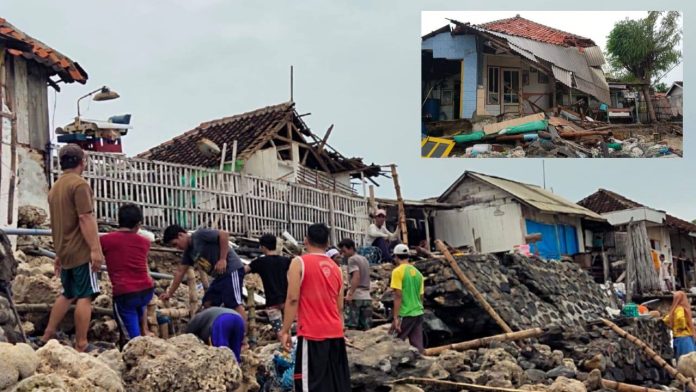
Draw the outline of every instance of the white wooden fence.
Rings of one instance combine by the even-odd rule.
[[[94,192],[98,221],[108,223],[116,223],[118,207],[124,202],[137,203],[144,211],[144,226],[149,229],[160,230],[172,223],[177,223],[187,229],[203,227],[215,227],[238,236],[258,236],[264,233],[280,234],[285,230],[301,241],[308,226],[313,223],[326,223],[331,229],[333,244],[345,237],[354,239],[359,244],[363,243],[369,221],[367,200],[354,194],[337,191],[330,191],[298,184],[265,179],[212,169],[132,158],[116,154],[90,152],[86,171],[82,174],[90,183]],[[57,166],[53,173],[54,181],[60,173]]]

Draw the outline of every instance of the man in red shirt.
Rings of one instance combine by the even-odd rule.
[[[288,287],[283,326],[279,335],[282,344],[289,352],[292,347],[290,329],[297,315],[297,345],[294,375],[295,391],[308,391],[347,392],[351,390],[350,375],[343,331],[343,284],[341,270],[332,259],[325,255],[329,240],[329,228],[324,224],[314,224],[309,226],[304,242],[307,253],[292,260],[288,273]]]
[[[151,242],[138,234],[143,217],[140,208],[134,204],[124,204],[118,210],[119,229],[100,238],[101,246],[105,257],[108,274],[113,286],[113,307],[116,320],[122,332],[126,333],[126,341],[148,333],[145,316],[146,305],[152,300],[154,283],[149,274],[147,260]]]

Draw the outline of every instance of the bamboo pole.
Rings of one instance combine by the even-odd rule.
[[[510,392],[519,392],[524,390],[509,388],[504,388],[457,382],[433,379],[432,378],[406,377],[407,378],[398,379],[391,382],[395,384],[410,384],[433,385],[456,387],[472,391],[480,391],[487,392],[491,391]],[[526,390],[526,392],[542,392],[538,390]]]
[[[148,328],[148,330],[157,336],[161,337],[159,325],[156,314],[157,304],[156,306],[157,297],[153,296],[152,300],[148,304],[146,308]]]
[[[602,379],[601,382],[603,387],[605,388],[614,390],[618,392],[663,392],[662,390],[656,389],[640,386],[618,382],[612,380]]]
[[[488,303],[471,281],[463,272],[447,248],[441,240],[436,240],[435,243],[437,248],[445,257],[451,267],[460,280],[464,285],[469,293],[475,298],[482,307],[493,319],[501,328],[504,332],[509,333],[514,332],[507,324]]]
[[[408,231],[406,223],[406,217],[404,203],[402,196],[401,191],[400,185],[398,179],[398,175],[395,164],[391,164],[391,172],[397,199],[399,219],[398,218],[401,235],[401,240],[403,244],[408,245]]]
[[[52,304],[38,303],[40,304],[15,304],[16,308],[19,313],[29,313],[50,312],[52,308]],[[92,307],[92,314],[99,315],[104,315],[108,316],[113,317],[113,310],[108,308]],[[69,309],[74,311],[76,305],[71,305]]]
[[[643,341],[632,335],[627,332],[614,323],[606,319],[601,319],[602,322],[609,327],[620,336],[626,339],[637,346],[642,349],[647,356],[664,369],[673,377],[686,386],[693,392],[696,392],[696,384],[665,361],[662,357]]]
[[[188,290],[189,294],[189,307],[190,317],[193,317],[198,309],[198,299],[196,287],[196,276],[195,272],[193,268],[188,268],[186,273]]]
[[[247,290],[247,337],[250,344],[256,342],[256,304],[254,298],[256,292],[256,288],[248,285]]]
[[[189,314],[190,310],[185,308],[164,308],[156,310],[161,314],[159,315],[166,316],[172,318],[182,318],[189,317]]]
[[[534,338],[544,335],[547,331],[541,328],[533,328],[520,331],[502,334],[456,343],[435,347],[429,348],[424,351],[424,355],[438,355],[447,350],[463,351],[486,346],[493,342],[499,342],[519,340]]]

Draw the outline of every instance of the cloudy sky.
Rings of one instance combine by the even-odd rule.
[[[112,114],[132,113],[134,128],[123,142],[129,155],[138,153],[209,120],[289,100],[289,65],[295,65],[295,99],[299,113],[313,113],[305,119],[316,134],[323,134],[332,123],[336,125],[328,142],[348,156],[361,156],[369,163],[398,163],[403,194],[410,200],[438,195],[466,169],[536,184],[542,184],[542,161],[537,159],[509,160],[419,159],[420,109],[420,33],[433,29],[420,23],[422,10],[451,10],[430,20],[434,29],[445,23],[441,15],[474,22],[522,15],[602,42],[613,20],[636,13],[596,11],[579,17],[558,13],[547,15],[532,12],[558,8],[559,2],[531,0],[524,3],[529,11],[514,11],[516,2],[430,1],[331,1],[280,2],[236,2],[221,0],[120,0],[74,0],[59,2],[48,0],[1,0],[0,17],[79,62],[89,74],[88,85],[65,85],[60,93],[49,92],[54,127],[69,123],[74,116],[77,97],[104,84],[121,93],[119,101],[85,102],[82,110],[92,118],[106,118]],[[663,209],[690,220],[696,218],[696,181],[692,172],[696,159],[688,153],[693,145],[687,135],[687,158],[674,160],[546,160],[546,184],[557,193],[575,202],[603,186],[653,207]],[[608,2],[588,0],[571,5],[585,10],[616,9],[646,10],[656,3],[642,0]],[[660,7],[684,10],[688,6],[677,0],[662,0]],[[377,196],[394,196],[390,181],[382,180]],[[691,95],[687,88],[686,124],[693,124],[694,114],[688,107]],[[453,12],[465,10],[497,10],[487,14]],[[687,62],[691,41],[686,39]]]

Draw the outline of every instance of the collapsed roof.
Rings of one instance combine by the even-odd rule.
[[[229,147],[223,157],[225,161],[231,160],[233,154],[231,146],[237,140],[237,159],[245,160],[249,158],[257,151],[271,145],[282,145],[294,142],[300,144],[300,153],[306,166],[331,173],[340,173],[349,172],[355,177],[359,177],[361,172],[367,177],[377,176],[380,171],[379,166],[363,164],[362,158],[347,158],[341,154],[315,135],[311,131],[296,111],[294,102],[283,103],[228,117],[202,123],[197,127],[181,135],[139,154],[138,157],[151,160],[205,167],[218,165],[222,157],[206,156],[200,153],[196,143],[205,138],[220,146],[226,143]]]
[[[629,209],[642,207],[651,208],[627,198],[614,192],[600,188],[598,191],[582,199],[578,204],[600,214]],[[666,213],[665,225],[678,231],[686,233],[696,233],[696,225]]]
[[[0,18],[0,44],[5,46],[9,54],[18,57],[22,57],[28,60],[33,61],[49,70],[49,76],[58,75],[63,82],[67,83],[78,82],[84,85],[88,78],[86,71],[80,67],[78,63],[74,61],[38,40],[31,37],[15,27],[4,18]]]
[[[475,25],[450,19],[454,27],[446,26],[422,37],[424,40],[448,31],[453,35],[473,34],[485,38],[484,45],[520,56],[525,60],[553,75],[555,79],[568,87],[587,93],[602,102],[610,102],[609,88],[601,67],[605,62],[601,49],[590,39],[566,32],[528,20],[517,15],[516,17]]]

